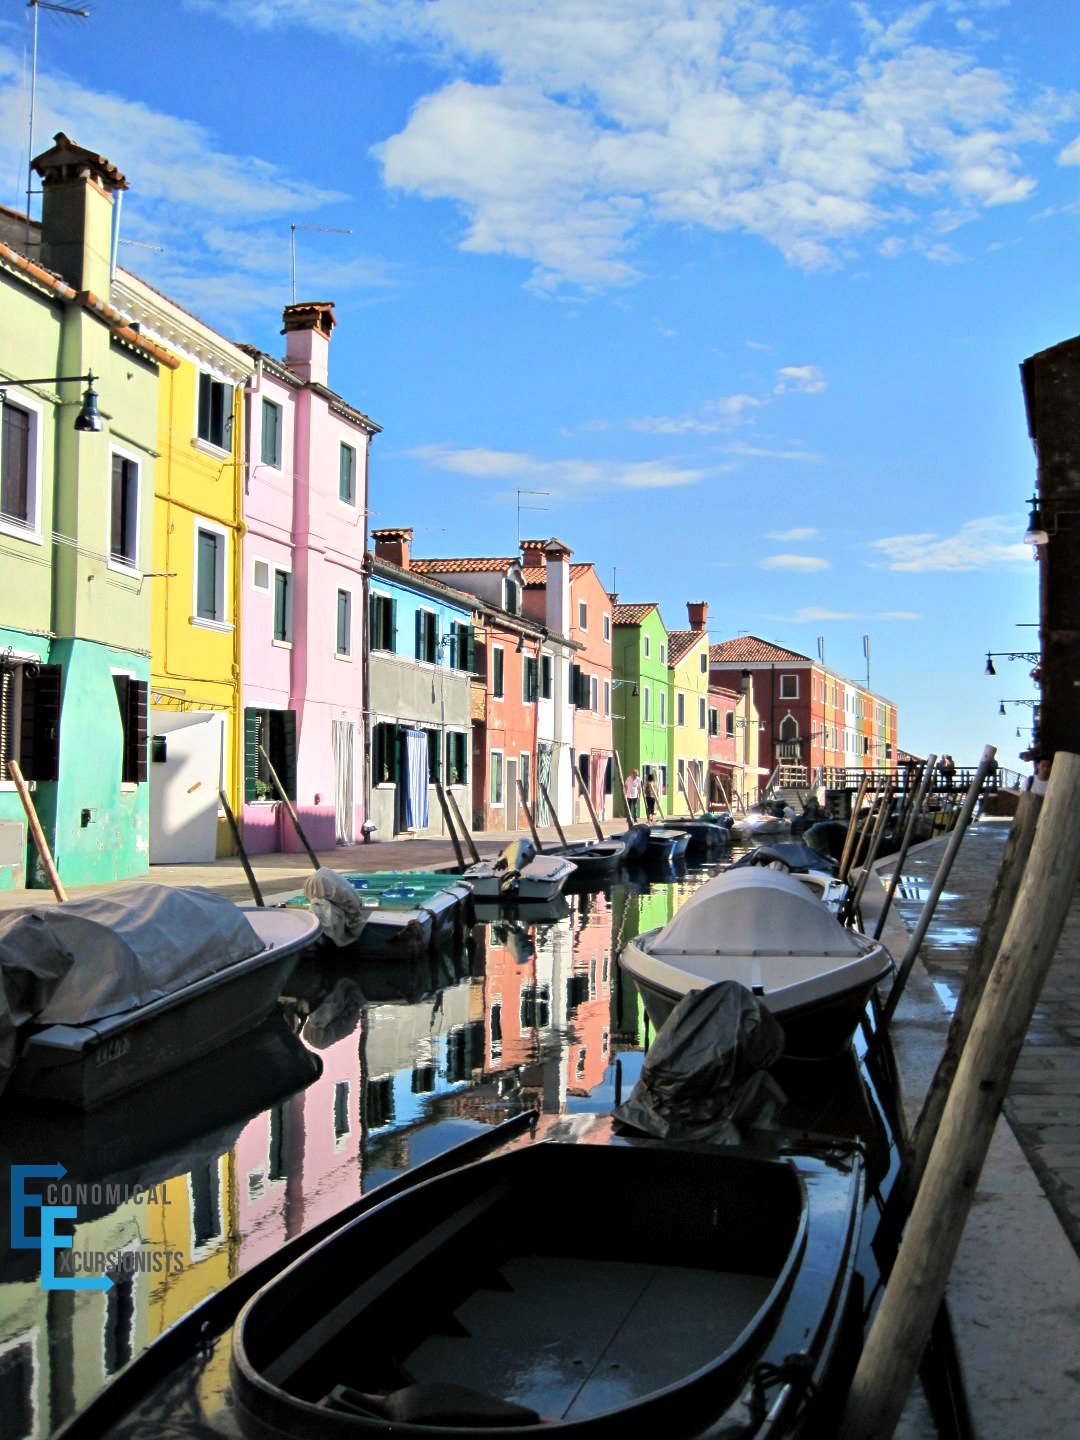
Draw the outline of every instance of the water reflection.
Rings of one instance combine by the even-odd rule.
[[[272,1021],[222,1053],[86,1117],[62,1116],[0,1106],[0,1162],[64,1165],[66,1182],[90,1187],[76,1204],[73,1250],[112,1253],[117,1283],[108,1292],[41,1289],[37,1250],[8,1251],[0,1268],[0,1406],[4,1435],[47,1436],[149,1342],[212,1292],[385,1179],[507,1116],[533,1107],[549,1114],[610,1109],[636,1080],[649,1030],[638,994],[616,962],[625,939],[667,922],[717,865],[652,879],[643,872],[623,872],[616,882],[536,912],[492,909],[456,952],[407,964],[345,964],[323,955],[300,965]],[[818,1124],[824,1102],[819,1095],[798,1123]],[[139,1259],[115,1264],[117,1254]]]

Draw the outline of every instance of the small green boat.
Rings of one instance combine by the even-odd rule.
[[[354,954],[358,957],[413,959],[452,940],[464,928],[471,899],[471,887],[458,876],[437,872],[395,872],[343,873],[321,868],[305,884],[305,893],[285,902],[287,906],[313,909],[320,919],[326,941]]]

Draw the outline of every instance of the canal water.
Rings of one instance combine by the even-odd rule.
[[[25,1181],[25,1190],[71,1209],[57,1229],[73,1236],[71,1250],[89,1272],[107,1267],[115,1283],[108,1291],[43,1285],[40,1250],[6,1247],[0,1270],[0,1440],[49,1436],[143,1349],[213,1292],[294,1238],[391,1177],[527,1109],[550,1113],[608,1111],[628,1094],[638,1076],[651,1033],[635,988],[616,963],[625,939],[666,923],[718,865],[709,863],[658,883],[638,874],[599,890],[573,894],[544,911],[483,911],[461,948],[416,964],[347,964],[323,957],[302,962],[270,1020],[231,1047],[88,1115],[31,1114],[24,1104],[0,1103],[0,1160],[5,1170],[3,1228],[21,1225],[22,1214],[7,1214],[9,1165],[64,1167]],[[858,1088],[860,1114],[841,1119],[870,1138],[872,1184],[883,1185],[896,1165],[884,1108]],[[782,1079],[807,1129],[829,1129],[830,1107],[850,1104],[850,1074],[804,1095],[798,1072]],[[867,1255],[868,1307],[874,1300],[874,1263]],[[588,1207],[590,1197],[564,1196],[552,1202]]]

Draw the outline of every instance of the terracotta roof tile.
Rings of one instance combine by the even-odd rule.
[[[516,557],[484,557],[480,558],[460,558],[410,559],[410,568],[421,573],[434,574],[496,572],[506,571],[518,563]]]
[[[636,604],[616,604],[613,609],[612,621],[616,625],[639,625],[651,611],[657,609],[656,601]]]
[[[694,647],[702,638],[702,631],[687,630],[689,631],[670,631],[668,637],[668,666],[672,667],[680,662]]]
[[[750,664],[786,661],[809,663],[811,658],[754,636],[744,636],[710,646],[709,652],[710,662],[716,664]]]

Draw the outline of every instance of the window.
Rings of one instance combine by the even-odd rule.
[[[201,373],[199,377],[197,429],[198,438],[220,449],[229,450],[232,444],[232,424],[231,389],[223,382],[214,380],[208,373]]]
[[[253,588],[267,593],[270,589],[270,567],[269,562],[263,559],[255,559],[253,563],[252,582]]]
[[[798,699],[798,676],[789,674],[780,676],[780,699]]]
[[[336,653],[339,657],[351,657],[352,651],[352,595],[350,591],[340,588],[337,592],[337,620]]]
[[[453,785],[464,785],[468,783],[468,736],[465,732],[450,731],[446,736],[447,752],[447,766],[448,784]]]
[[[603,702],[604,706],[603,711],[605,717],[610,716],[611,710],[611,682],[605,679],[603,689]]]
[[[245,740],[245,800],[249,802],[261,800],[275,800],[279,798],[271,779],[269,765],[273,767],[290,801],[296,799],[296,717],[294,711],[246,708],[244,712]],[[267,752],[270,764],[260,753],[260,746]]]
[[[113,680],[120,715],[123,739],[121,767],[121,783],[132,784],[145,783],[147,779],[147,712],[148,684],[126,674],[113,674]]]
[[[512,615],[520,615],[521,611],[520,587],[514,579],[507,578],[504,582],[504,608]]]
[[[578,625],[581,630],[587,631],[587,605],[585,601],[579,601],[578,608]]]
[[[662,728],[666,725],[666,691],[662,690],[659,693],[659,723]]]
[[[386,594],[372,594],[370,601],[370,626],[371,638],[370,643],[372,649],[393,652],[396,648],[396,601]]]
[[[643,653],[645,658],[650,657],[650,637],[646,634],[643,638]]]
[[[281,468],[282,422],[282,407],[269,399],[264,398],[262,405],[262,425],[260,459],[262,463],[277,469]]]
[[[58,740],[60,717],[61,668],[29,660],[9,660],[0,667],[0,782],[9,782],[8,761],[16,760],[26,780],[54,780],[58,778]]]
[[[398,776],[399,745],[398,726],[392,723],[377,723],[372,730],[371,764],[372,780],[375,785],[396,783]]]
[[[708,656],[707,652],[703,652],[699,658],[700,660],[700,670],[702,674],[707,673],[708,669]]]
[[[114,451],[112,457],[110,529],[109,551],[111,560],[117,564],[136,568],[138,561],[139,491],[139,464],[134,458]]]
[[[450,647],[450,667],[471,672],[474,668],[472,626],[462,622],[453,622],[450,627],[451,642]]]
[[[222,529],[201,521],[196,523],[195,548],[195,619],[221,624],[226,622],[226,534]]]
[[[699,697],[698,706],[698,718],[699,728],[703,730],[706,729],[706,701],[704,697]]]
[[[603,638],[605,642],[610,643],[611,637],[611,619],[610,615],[605,613],[603,616]]]
[[[685,724],[685,697],[684,693],[679,691],[676,697],[676,725],[682,728]]]
[[[666,647],[664,643],[660,643],[660,647],[659,656],[660,664],[664,664],[666,661]]]
[[[708,731],[711,736],[719,736],[719,710],[714,707],[709,707],[708,718]]]
[[[539,698],[539,663],[536,657],[529,656],[523,656],[522,685],[522,698],[525,703],[533,703]]]
[[[727,711],[725,714],[725,735],[729,738],[733,738],[735,733],[735,716],[733,711]]]
[[[553,694],[553,658],[545,653],[541,656],[540,667],[540,689],[541,697],[545,699],[551,699]]]
[[[427,730],[428,766],[429,784],[441,778],[441,732],[433,728]]]
[[[499,646],[492,646],[492,680],[491,693],[494,698],[504,698],[504,649]]]
[[[490,757],[490,801],[493,806],[501,806],[503,802],[503,753],[499,751],[492,751]]]
[[[523,798],[527,804],[531,804],[532,797],[531,788],[531,754],[523,751],[520,756],[520,769],[519,776],[522,788]]]
[[[292,577],[289,571],[275,567],[274,574],[274,608],[273,637],[276,642],[283,644],[292,644]]]
[[[0,404],[0,522],[22,531],[38,532],[39,526],[39,481],[40,467],[39,444],[41,432],[40,413],[36,407],[12,401],[5,393]]]
[[[437,658],[438,634],[437,616],[432,610],[420,609],[416,612],[415,629],[415,655],[418,660],[434,664]]]
[[[650,688],[646,685],[644,689],[643,719],[645,723],[650,723]]]
[[[339,455],[339,499],[344,503],[350,505],[356,505],[356,487],[357,453],[355,448],[345,443],[341,443]]]

